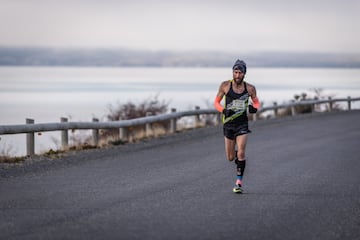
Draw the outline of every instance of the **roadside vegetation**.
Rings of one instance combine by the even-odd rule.
[[[329,112],[330,108],[329,104],[322,104],[318,105],[316,104],[314,105],[299,105],[294,107],[294,110],[290,107],[279,109],[278,114],[277,112],[277,117],[282,117],[291,116],[293,111],[295,110],[295,114],[304,114],[316,112]],[[328,100],[329,98],[333,98],[336,96],[334,95],[328,95],[324,94],[323,89],[319,88],[314,88],[316,89],[310,89],[309,91],[295,94],[292,100],[290,100],[290,103],[305,103],[309,101],[318,100]],[[331,107],[333,112],[334,111],[340,111],[344,109],[341,105],[337,103],[333,103]],[[260,114],[259,118],[262,119],[268,118],[262,114]]]
[[[106,121],[112,121],[127,120],[139,118],[149,116],[153,116],[163,114],[168,111],[169,102],[163,100],[159,100],[159,95],[155,95],[154,97],[150,97],[137,104],[130,101],[124,104],[118,103],[115,105],[108,105],[108,112],[106,115]],[[118,129],[105,129],[100,131],[100,137],[102,142],[109,142],[112,144],[121,144],[125,143],[120,139],[120,133]],[[129,137],[129,141],[132,142],[136,141],[145,137],[145,125],[128,128],[127,133]],[[153,132],[158,136],[166,133],[166,130],[169,126],[169,120],[168,121],[152,124]]]
[[[0,163],[17,163],[21,162],[25,160],[25,157],[13,157],[15,153],[15,152],[14,148],[10,145],[7,144],[1,141],[3,140],[0,137]]]

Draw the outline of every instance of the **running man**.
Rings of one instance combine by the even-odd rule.
[[[220,86],[214,102],[214,105],[217,110],[223,114],[223,129],[225,141],[225,148],[226,156],[229,161],[234,161],[236,165],[236,182],[232,192],[237,193],[242,193],[242,182],[246,163],[245,156],[245,152],[247,140],[247,134],[251,132],[248,127],[247,109],[249,108],[249,113],[256,113],[260,106],[260,103],[256,94],[256,90],[254,86],[244,81],[244,79],[246,72],[246,63],[243,61],[238,59],[233,66],[233,79],[222,82]],[[225,105],[221,106],[221,101],[225,95]],[[251,96],[252,105],[248,103]]]

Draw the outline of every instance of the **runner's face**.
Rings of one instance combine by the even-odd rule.
[[[235,83],[240,84],[243,80],[245,75],[242,71],[238,70],[234,70],[233,73],[233,78],[235,82]]]

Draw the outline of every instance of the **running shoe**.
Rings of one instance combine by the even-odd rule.
[[[240,185],[236,185],[233,189],[233,192],[236,193],[242,193],[243,191]]]
[[[234,189],[233,187],[233,192],[236,193],[242,193],[243,192],[241,182],[242,181],[238,179],[236,182]]]

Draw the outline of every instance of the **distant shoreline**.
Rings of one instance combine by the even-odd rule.
[[[330,53],[308,52],[279,52],[245,53],[238,52],[230,53],[226,52],[202,51],[184,51],[180,52],[170,51],[152,51],[140,50],[118,49],[107,49],[55,48],[23,47],[0,47],[0,66],[24,66],[75,67],[227,67],[232,66],[235,59],[242,58],[250,67],[272,67],[295,68],[360,68],[360,53]]]

